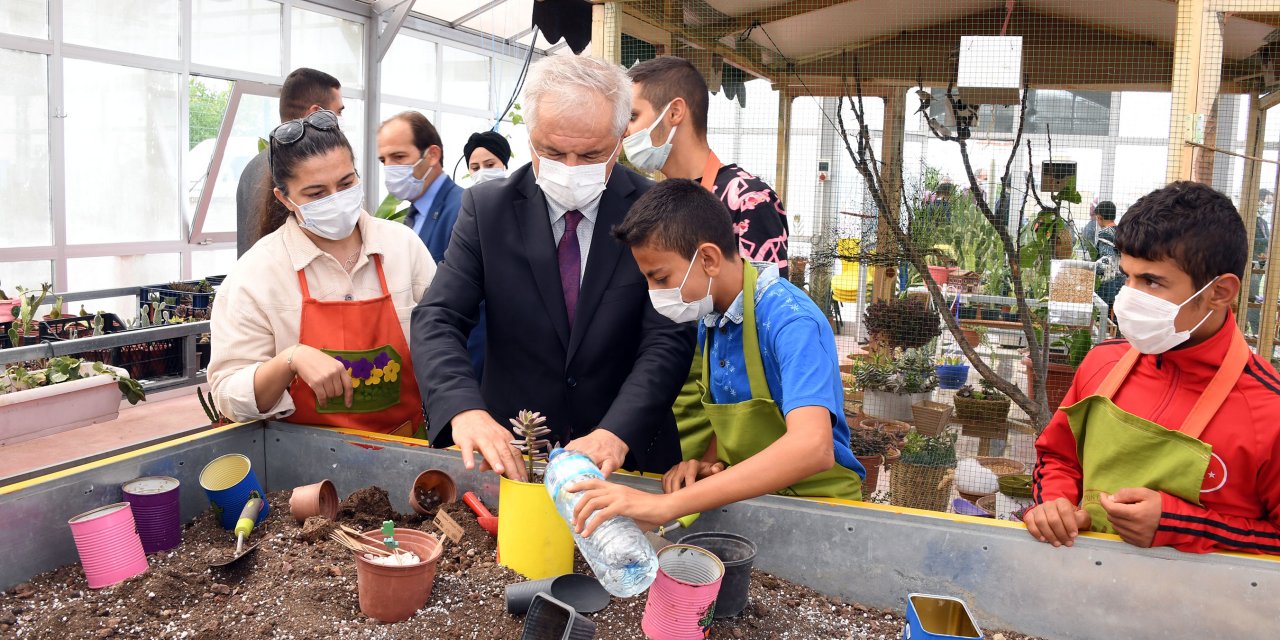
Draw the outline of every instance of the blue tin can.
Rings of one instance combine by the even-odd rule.
[[[903,640],[964,639],[979,639],[984,636],[964,601],[957,598],[922,594],[909,594],[907,603],[906,618],[907,622],[903,634]]]
[[[200,475],[200,483],[211,503],[218,521],[223,528],[229,530],[233,529],[246,503],[253,497],[263,497],[263,505],[255,524],[260,522],[268,515],[269,507],[262,487],[252,469],[250,459],[240,454],[228,454],[214,459],[205,466]]]

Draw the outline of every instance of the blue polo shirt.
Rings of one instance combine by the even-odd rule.
[[[822,406],[831,414],[835,462],[865,477],[865,471],[849,448],[850,432],[844,413],[843,387],[834,337],[828,321],[806,293],[780,277],[778,267],[774,264],[752,262],[758,272],[755,293],[755,312],[760,352],[769,391],[784,417],[793,409],[809,406]],[[751,399],[751,393],[743,350],[743,298],[741,292],[724,315],[712,311],[699,323],[698,344],[705,345],[706,330],[717,331],[709,351],[709,389],[712,401],[718,404],[733,404]]]

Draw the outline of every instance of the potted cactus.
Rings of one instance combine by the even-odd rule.
[[[542,479],[550,443],[545,437],[551,433],[546,417],[534,411],[521,410],[516,418],[510,420],[517,438],[511,442],[525,457],[526,483],[500,477],[498,531],[499,563],[534,581],[573,572],[574,541],[566,521],[560,516]]]

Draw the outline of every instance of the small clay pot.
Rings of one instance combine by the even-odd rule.
[[[455,482],[450,475],[442,471],[433,469],[423,472],[417,476],[409,492],[409,502],[414,511],[421,515],[428,515],[434,512],[440,505],[454,503],[457,497],[457,491]]]
[[[335,487],[331,481],[325,479],[320,482],[295,488],[292,492],[289,503],[291,513],[297,522],[302,523],[308,518],[314,516],[322,516],[330,520],[334,520],[337,514],[339,503]]]
[[[357,581],[359,605],[362,613],[381,622],[390,623],[407,620],[426,603],[430,596],[442,547],[435,540],[425,543],[419,539],[405,537],[399,541],[401,550],[412,552],[419,556],[421,562],[403,566],[374,564],[365,558],[363,553],[354,553],[357,569]],[[381,536],[381,530],[364,532],[369,537]],[[385,544],[367,545],[385,548]]]
[[[884,460],[884,455],[872,455],[868,456],[855,456],[865,469],[865,477],[862,484],[864,498],[869,497],[876,489],[878,481],[880,467]]]

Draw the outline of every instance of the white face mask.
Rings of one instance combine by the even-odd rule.
[[[1181,304],[1176,304],[1128,286],[1123,286],[1117,294],[1113,308],[1120,330],[1133,347],[1143,354],[1161,354],[1185,342],[1211,315],[1212,311],[1191,329],[1180,332],[1176,330],[1175,321],[1181,308],[1196,298],[1216,282],[1217,277]]]
[[[413,174],[414,169],[425,160],[425,155],[412,165],[384,165],[385,184],[389,193],[398,199],[405,201],[416,199],[424,192],[425,181],[431,174],[432,166],[422,178],[416,178]]]
[[[289,202],[298,207],[301,218],[300,226],[323,238],[336,241],[344,239],[351,235],[363,210],[364,189],[361,183],[321,199],[300,206],[289,198]]]
[[[664,144],[654,147],[651,142],[651,133],[664,118],[671,105],[669,102],[659,116],[645,129],[638,131],[623,139],[623,147],[629,161],[635,166],[645,171],[656,171],[662,168],[670,155],[672,148],[672,141],[677,127],[672,127]]]
[[[493,180],[505,179],[507,175],[507,169],[500,167],[494,167],[492,168],[482,168],[477,170],[470,175],[474,184],[479,184]]]
[[[713,301],[711,293],[711,278],[708,282],[707,293],[703,298],[692,302],[684,302],[681,291],[688,278],[697,257],[696,252],[679,287],[649,291],[651,302],[657,312],[677,323],[683,323],[693,321],[705,316],[713,310]]]
[[[606,187],[608,178],[608,160],[602,163],[572,166],[540,156],[530,145],[532,153],[540,160],[536,175],[536,182],[547,198],[559,206],[569,210],[582,210],[598,200]],[[610,155],[610,160],[621,145],[621,140]]]

